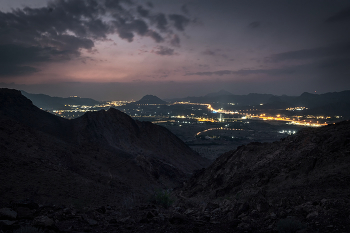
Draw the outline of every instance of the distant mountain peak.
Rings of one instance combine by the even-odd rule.
[[[318,94],[306,92],[304,92],[299,96],[302,97],[314,96],[318,95]]]
[[[158,97],[153,95],[146,95],[144,96],[139,100],[134,103],[137,104],[165,104],[168,102],[164,101]]]

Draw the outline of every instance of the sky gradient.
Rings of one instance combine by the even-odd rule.
[[[153,94],[163,98],[198,96],[224,89],[234,94],[262,93],[298,95],[306,91],[320,93],[346,90],[350,89],[350,1],[339,0],[253,0],[176,0],[155,0],[151,1],[123,0],[57,0],[53,1],[39,0],[6,0],[0,3],[0,86],[20,89],[33,93],[43,93],[55,96],[64,96],[76,95],[103,100],[121,100],[138,99],[147,94]]]

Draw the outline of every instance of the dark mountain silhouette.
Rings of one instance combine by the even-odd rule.
[[[317,116],[317,115],[328,116],[342,116],[344,120],[345,119],[350,119],[350,102],[342,101],[343,102],[338,102],[326,104],[318,107],[315,107],[305,110],[304,113],[305,114]]]
[[[34,94],[28,93],[24,91],[21,91],[22,94],[33,102],[34,105],[40,108],[48,110],[51,109],[64,109],[68,108],[69,109],[70,108],[64,105],[82,105],[93,106],[98,104],[101,102],[92,99],[90,98],[70,97],[66,98],[58,97],[52,97],[48,95],[42,94]]]
[[[267,103],[269,99],[274,95],[270,94],[263,94],[251,93],[247,95],[238,95],[230,94],[227,92],[223,92],[225,93],[217,92],[219,93],[214,93],[199,97],[190,97],[173,99],[171,100],[172,102],[177,101],[189,101],[195,103],[233,103],[241,105],[239,106],[246,105],[258,105],[261,103]]]
[[[0,127],[1,131],[0,140],[1,155],[0,168],[1,185],[0,202],[6,202],[23,198],[30,198],[41,202],[45,201],[55,203],[71,203],[75,201],[83,201],[90,204],[113,203],[120,203],[126,195],[138,198],[159,188],[170,188],[179,184],[194,170],[207,165],[208,161],[201,157],[165,128],[146,122],[138,122],[116,109],[111,109],[107,111],[90,112],[73,120],[69,120],[58,117],[39,109],[34,105],[18,91],[7,89],[0,89]]]
[[[162,100],[156,96],[152,95],[146,95],[139,100],[133,103],[136,104],[166,104],[167,102]]]
[[[233,94],[229,92],[223,89],[217,92],[211,93],[210,93],[204,96],[207,97],[222,96],[228,95],[232,95]]]
[[[350,230],[350,204],[349,200],[350,164],[350,121],[346,121],[319,128],[311,128],[303,130],[278,142],[270,143],[252,143],[240,147],[221,156],[209,167],[197,173],[182,190],[181,195],[185,198],[198,199],[216,204],[216,214],[221,217],[223,222],[245,222],[239,226],[249,232],[269,232],[272,226],[278,227],[278,220],[281,220],[279,224],[292,224],[295,229],[289,232],[295,232],[298,225],[302,228],[307,228],[306,232],[346,232]]]
[[[198,97],[190,97],[173,99],[170,101],[188,101],[196,103],[235,103],[241,105],[258,105],[261,103],[265,104],[269,104],[273,107],[275,104],[277,109],[283,106],[292,107],[299,106],[303,106],[309,108],[321,107],[329,104],[338,103],[350,103],[350,91],[335,92],[331,92],[322,94],[314,94],[306,92],[303,93],[299,96],[291,96],[283,95],[279,96],[270,94],[265,94],[251,93],[247,95],[238,95],[230,94],[225,91],[220,95],[221,91],[216,93],[212,93],[204,96]]]

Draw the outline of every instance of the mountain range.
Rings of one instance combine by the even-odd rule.
[[[311,108],[323,106],[328,104],[337,103],[350,103],[350,91],[335,92],[331,92],[322,94],[314,94],[306,92],[303,93],[299,96],[292,96],[282,95],[280,96],[271,94],[267,94],[251,93],[247,95],[238,95],[232,94],[224,90],[214,93],[208,94],[204,96],[198,97],[188,97],[184,98],[172,99],[172,101],[188,101],[196,103],[211,103],[215,102],[224,103],[234,103],[242,106],[247,105],[251,105],[268,104],[272,105],[276,103],[283,103],[290,107],[301,106]]]
[[[22,95],[20,91],[8,89],[0,89],[0,125],[1,133],[0,137],[1,157],[0,166],[1,194],[1,202],[6,202],[17,199],[31,198],[41,202],[53,200],[59,203],[80,200],[82,195],[85,202],[90,204],[120,202],[126,197],[132,196],[139,197],[160,188],[172,188],[179,184],[195,170],[208,165],[208,161],[193,151],[167,129],[148,122],[140,122],[117,110],[112,108],[107,111],[89,112],[81,117],[71,120],[66,119],[53,115],[34,106],[31,101]]]
[[[61,97],[52,97],[48,95],[42,94],[34,94],[28,93],[24,91],[21,91],[22,95],[26,97],[32,101],[34,105],[40,108],[48,110],[57,109],[70,109],[70,107],[65,105],[83,105],[92,106],[100,104],[100,102],[90,98],[70,97],[65,98]]]

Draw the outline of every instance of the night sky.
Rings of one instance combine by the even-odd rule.
[[[120,0],[1,0],[0,5],[0,86],[19,89],[34,93],[40,93],[64,97],[72,95],[94,98],[98,100],[121,100],[138,99],[147,94],[153,94],[163,98],[198,96],[224,89],[234,94],[261,93],[299,95],[304,92],[321,93],[346,90],[350,90],[350,1],[346,0],[210,0],[156,0],[152,1]]]

